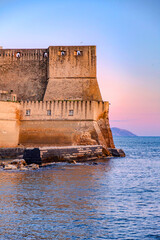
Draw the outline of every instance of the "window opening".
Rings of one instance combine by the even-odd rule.
[[[47,110],[47,116],[51,116],[51,110]]]
[[[28,109],[26,111],[26,116],[30,116],[31,111],[32,110]]]
[[[20,52],[17,52],[16,55],[17,58],[20,58],[21,55]]]
[[[69,116],[73,116],[74,114],[74,110],[69,110]]]

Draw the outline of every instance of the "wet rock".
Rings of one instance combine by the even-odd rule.
[[[6,164],[8,165],[5,165],[3,169],[6,170],[17,170],[17,166],[10,164]]]
[[[19,166],[23,166],[22,165],[24,166],[27,165],[26,161],[23,159],[14,159],[11,163],[11,164]]]
[[[20,167],[19,170],[25,171],[29,169],[28,168],[23,166],[24,167]]]
[[[29,167],[29,168],[33,170],[39,169],[39,165],[37,164],[31,164],[27,166]]]
[[[98,163],[97,162],[93,162],[93,165],[98,165]]]
[[[112,148],[108,148],[109,151],[112,156],[117,157],[125,157],[125,154],[123,150],[121,149]]]
[[[28,165],[35,164],[40,164],[38,165],[42,164],[42,161],[40,155],[40,149],[38,148],[35,148],[31,149],[25,149],[24,153],[23,158],[26,162]]]
[[[117,149],[119,153],[120,157],[125,157],[126,156],[124,151],[121,149]]]
[[[111,154],[109,150],[105,148],[102,148],[102,152],[105,157],[108,156],[106,157],[111,156]]]
[[[0,167],[4,167],[5,165],[5,163],[4,162],[0,162]]]

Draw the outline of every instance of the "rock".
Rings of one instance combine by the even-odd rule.
[[[125,157],[126,156],[125,152],[121,149],[117,149],[120,155],[120,157]]]
[[[98,163],[97,162],[93,162],[93,165],[98,165]]]
[[[33,170],[39,169],[39,165],[37,164],[31,164],[27,166]]]
[[[96,129],[98,136],[100,144],[106,148],[113,148],[115,147],[112,134],[109,123],[108,113],[105,111],[101,114],[100,114],[96,124],[98,127],[98,128],[96,127]]]
[[[6,170],[17,170],[17,166],[10,164],[6,164],[8,165],[5,165],[3,169]]]
[[[109,150],[105,148],[102,148],[102,152],[104,156],[111,156],[111,154]]]
[[[29,169],[26,167],[22,167],[18,169],[24,171],[25,169],[25,171]]]
[[[88,132],[83,132],[79,133],[79,132],[75,134],[74,137],[74,144],[77,145],[97,145],[97,141],[93,139],[92,138],[90,133]]]
[[[27,165],[26,161],[23,159],[16,159],[12,161],[11,164],[19,166],[22,166],[23,164],[23,166]]]
[[[4,162],[0,162],[0,167],[4,167],[5,165],[5,163]]]
[[[40,155],[40,149],[38,148],[35,148],[31,149],[25,149],[24,152],[23,158],[26,162],[28,165],[35,164],[40,164],[38,165],[42,164],[42,161]]]
[[[121,149],[112,148],[108,148],[109,151],[112,156],[117,157],[125,157],[125,154],[123,150]]]

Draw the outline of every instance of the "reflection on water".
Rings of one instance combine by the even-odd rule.
[[[158,209],[159,205],[159,157],[160,152],[159,147],[159,138],[149,139],[145,146],[143,137],[117,140],[118,145],[126,149],[127,157],[119,159],[100,160],[97,165],[89,164],[58,164],[35,171],[20,172],[0,171],[0,239],[94,239],[157,239],[160,237],[159,226],[160,221]],[[139,157],[140,143],[143,149],[144,155]],[[145,153],[145,147],[151,149],[152,153]],[[135,151],[131,150],[134,142]]]

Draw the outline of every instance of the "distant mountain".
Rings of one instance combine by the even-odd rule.
[[[113,136],[129,136],[127,137],[133,136],[137,136],[131,132],[127,130],[114,127],[112,128],[111,128]]]

